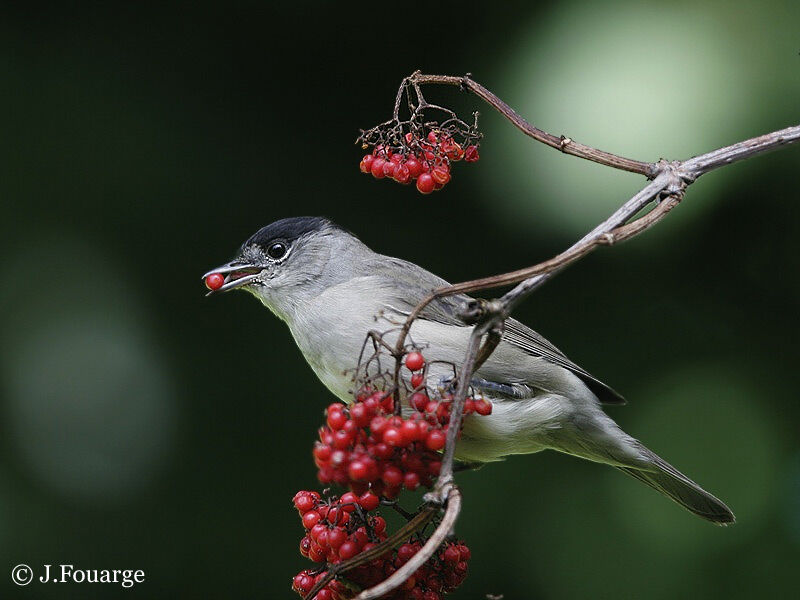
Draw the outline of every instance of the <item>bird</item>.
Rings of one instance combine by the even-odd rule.
[[[368,332],[376,329],[381,319],[398,324],[433,290],[449,285],[445,280],[411,262],[374,252],[355,235],[324,217],[289,217],[264,226],[243,243],[231,261],[204,274],[219,278],[210,294],[240,289],[250,293],[287,325],[296,344],[319,380],[342,402],[353,403],[353,372]],[[626,403],[616,391],[577,365],[546,339],[514,318],[505,320],[501,342],[474,374],[470,385],[493,403],[491,415],[466,419],[454,456],[464,463],[481,465],[519,454],[529,454],[549,449],[611,466],[644,483],[696,515],[715,524],[726,525],[736,521],[729,507],[622,429],[605,412],[602,406]],[[462,363],[472,328],[459,319],[459,312],[471,297],[461,294],[439,298],[428,304],[411,326],[409,337],[425,351],[429,366],[427,380],[452,378],[452,366]],[[397,327],[383,339],[394,345]]]

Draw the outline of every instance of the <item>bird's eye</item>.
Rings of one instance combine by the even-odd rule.
[[[275,242],[268,248],[267,253],[272,259],[279,259],[285,256],[288,250],[286,244],[279,242]]]

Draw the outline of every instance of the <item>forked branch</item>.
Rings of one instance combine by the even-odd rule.
[[[402,327],[394,352],[395,357],[402,356],[407,336],[413,323],[427,305],[439,298],[516,284],[514,288],[495,300],[467,300],[459,316],[467,325],[474,325],[467,352],[458,374],[456,393],[452,404],[449,429],[440,475],[433,491],[425,496],[429,507],[447,505],[447,511],[437,530],[412,560],[386,580],[359,595],[357,600],[371,600],[394,590],[432,556],[451,530],[460,510],[461,495],[453,480],[453,464],[458,433],[461,427],[464,403],[473,373],[487,359],[499,342],[504,321],[521,301],[556,273],[602,246],[613,245],[638,235],[662,220],[683,198],[688,187],[702,175],[717,168],[797,142],[800,137],[800,125],[785,128],[681,161],[646,162],[620,156],[576,142],[569,137],[553,135],[532,125],[492,92],[472,79],[470,75],[456,76],[423,74],[418,71],[403,80],[398,91],[394,116],[396,121],[403,93],[412,87],[423,106],[415,106],[415,110],[426,107],[441,108],[425,103],[420,91],[422,85],[442,85],[455,86],[475,95],[495,109],[526,135],[561,152],[614,168],[643,175],[650,181],[636,194],[619,207],[614,213],[567,249],[549,260],[512,272],[465,282],[434,290],[414,308]],[[399,375],[399,358],[395,374]]]

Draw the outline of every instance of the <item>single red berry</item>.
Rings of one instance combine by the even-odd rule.
[[[455,161],[460,161],[464,156],[464,152],[460,145],[454,141],[451,140],[447,145],[445,151],[446,154],[449,159]]]
[[[393,178],[394,174],[397,164],[390,160],[383,162],[383,170],[384,176],[389,178]]]
[[[348,470],[348,474],[351,479],[357,481],[366,480],[369,474],[369,470],[366,464],[362,461],[354,461],[349,464]]]
[[[371,165],[371,173],[375,178],[380,179],[385,177],[384,168],[384,164],[386,161],[379,157],[374,159]]]
[[[410,171],[407,165],[402,163],[397,165],[394,171],[394,178],[398,183],[405,184],[409,183],[411,179],[410,175]]]
[[[442,557],[444,561],[453,564],[457,564],[460,560],[460,553],[458,549],[455,545],[449,545],[444,552]]]
[[[398,548],[397,553],[397,557],[398,561],[404,564],[409,560],[417,553],[418,549],[414,544],[409,543],[405,543]]]
[[[416,371],[422,369],[425,364],[425,360],[423,356],[420,352],[413,351],[407,354],[405,358],[405,364],[408,369],[412,371]]]
[[[308,536],[304,536],[301,540],[299,547],[299,550],[302,556],[307,557],[311,547],[311,541]]]
[[[339,556],[342,560],[347,560],[358,554],[359,548],[357,544],[353,541],[348,540],[343,543],[339,548],[338,552]]]
[[[413,157],[409,157],[405,164],[409,171],[410,178],[415,179],[422,173],[423,169],[422,164],[417,160]]]
[[[361,549],[365,544],[369,542],[369,537],[366,531],[365,527],[361,526],[352,535],[352,539],[357,545]]]
[[[315,459],[321,462],[326,462],[331,459],[332,450],[330,447],[319,442],[316,442],[314,448],[313,452]]]
[[[339,430],[334,433],[334,439],[333,443],[335,448],[342,450],[348,448],[351,444],[353,440],[353,436],[345,430]]]
[[[434,191],[435,186],[435,182],[431,175],[427,173],[423,173],[419,175],[416,184],[416,186],[419,192],[423,194],[428,194]]]
[[[355,504],[357,504],[359,499],[356,495],[351,492],[345,492],[340,498],[340,503],[344,511],[350,513],[356,510]]]
[[[416,422],[412,421],[405,421],[400,428],[400,432],[403,438],[409,442],[413,442],[421,438],[422,433],[419,428]]]
[[[390,446],[397,447],[402,447],[407,445],[407,441],[400,430],[394,427],[389,427],[383,431],[383,441]]]
[[[429,401],[428,397],[425,393],[419,392],[412,395],[410,401],[413,406],[416,410],[420,412],[424,412]],[[412,382],[413,384],[413,377]]]
[[[315,511],[311,511],[304,514],[302,518],[303,525],[306,529],[310,529],[314,527],[318,523],[321,517],[319,513]]]
[[[415,389],[421,386],[424,382],[424,375],[420,373],[414,373],[411,378],[411,386]]]
[[[443,186],[449,182],[451,178],[449,170],[445,165],[440,165],[433,168],[431,172],[431,175],[436,183]]]
[[[346,531],[342,528],[336,528],[333,529],[328,532],[328,545],[332,548],[336,549],[340,547],[346,540],[347,536]]]
[[[388,424],[386,418],[379,416],[375,416],[370,422],[369,426],[372,433],[379,436]]]
[[[392,446],[390,446],[386,443],[381,442],[376,444],[372,447],[371,451],[374,456],[379,459],[389,459],[393,455],[394,451]]]
[[[348,419],[340,407],[338,410],[333,411],[329,411],[327,417],[327,423],[330,428],[334,430],[339,430],[343,428]]]
[[[418,474],[413,472],[409,472],[404,474],[403,483],[404,487],[409,490],[415,490],[420,484],[420,479]]]
[[[429,449],[435,451],[442,449],[445,445],[446,441],[446,435],[442,430],[438,429],[434,429],[428,433],[425,439],[425,446]]]
[[[307,495],[302,496],[298,497],[293,501],[295,506],[301,514],[305,514],[311,510],[316,506],[316,502],[312,497]]]
[[[329,532],[326,527],[318,536],[316,540],[321,548],[325,549],[329,547],[328,542],[328,536]]]
[[[373,163],[374,157],[370,154],[363,156],[359,166],[362,173],[370,173],[371,169],[372,161]]]
[[[368,512],[374,510],[379,506],[380,502],[379,497],[371,492],[367,491],[361,496],[358,501],[361,507]]]
[[[215,291],[222,287],[225,282],[225,278],[222,274],[218,273],[212,273],[206,277],[205,282],[206,287],[210,290]]]
[[[374,518],[372,524],[374,531],[378,534],[385,532],[387,524],[383,517],[378,516]]]
[[[466,148],[464,158],[465,162],[475,162],[479,160],[479,154],[477,146],[471,145]]]
[[[340,526],[344,525],[349,522],[350,518],[349,514],[342,508],[338,507],[332,507],[328,513],[327,518],[330,523],[335,525]]]
[[[364,427],[368,424],[370,420],[367,407],[361,403],[356,403],[350,410],[350,416],[354,424],[359,427]]]
[[[402,484],[403,478],[403,472],[395,466],[389,466],[384,469],[382,476],[382,479],[387,486],[398,486]]]

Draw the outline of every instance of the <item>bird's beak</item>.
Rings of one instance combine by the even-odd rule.
[[[258,266],[241,261],[234,260],[217,268],[211,270],[202,276],[204,281],[209,275],[216,274],[224,275],[224,284],[216,290],[209,291],[206,295],[207,296],[217,292],[226,292],[241,287],[250,283],[256,279],[263,270]]]

